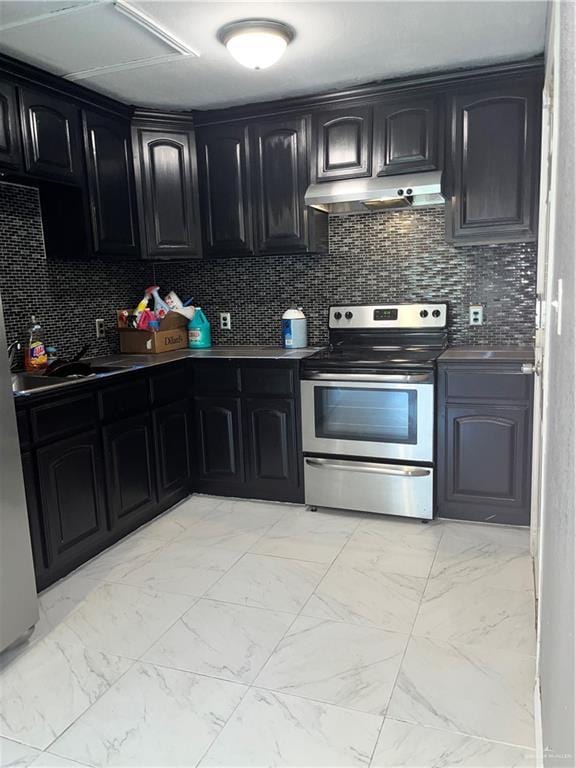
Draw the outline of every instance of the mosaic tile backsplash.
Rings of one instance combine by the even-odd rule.
[[[132,262],[45,260],[38,195],[35,189],[0,183],[0,281],[8,339],[21,338],[31,314],[35,313],[45,329],[46,340],[57,345],[60,355],[70,355],[89,342],[91,355],[117,352],[117,339],[114,331],[115,309],[135,305],[146,286],[157,282],[166,292],[173,288],[183,299],[191,296],[204,308],[211,322],[215,344],[279,344],[281,315],[289,306],[302,305],[308,318],[310,344],[324,344],[327,339],[327,314],[330,303],[390,303],[414,301],[448,301],[450,306],[449,335],[452,344],[529,344],[533,343],[536,267],[535,243],[458,247],[445,243],[443,208],[330,217],[330,254],[241,258],[156,264]],[[468,326],[468,305],[479,303],[485,306],[485,326]],[[94,319],[104,317],[108,334],[104,340],[95,340]],[[218,312],[231,311],[232,331],[218,329]]]

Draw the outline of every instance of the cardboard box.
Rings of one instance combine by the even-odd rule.
[[[121,353],[128,354],[158,354],[185,348],[188,346],[187,318],[175,312],[170,312],[160,322],[159,331],[141,330],[121,327],[120,318],[122,311],[117,312],[120,349]]]

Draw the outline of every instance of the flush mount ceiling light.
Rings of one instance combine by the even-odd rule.
[[[277,62],[284,53],[288,45],[294,36],[293,30],[287,25],[276,21],[264,19],[248,19],[227,24],[218,31],[218,38],[236,60],[242,65],[248,68],[258,70],[267,68]]]

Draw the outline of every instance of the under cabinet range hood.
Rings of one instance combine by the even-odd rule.
[[[365,213],[371,211],[379,211],[391,209],[442,205],[446,202],[441,191],[441,171],[431,171],[419,173],[362,179],[344,180],[311,184],[305,194],[305,204],[309,206],[328,213]]]

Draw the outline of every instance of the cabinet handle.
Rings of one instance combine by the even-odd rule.
[[[523,363],[521,366],[521,373],[527,375],[540,375],[541,371],[541,365],[539,361],[535,363]]]
[[[384,465],[368,462],[306,458],[306,464],[314,467],[328,469],[336,469],[345,471],[362,472],[387,475],[409,477],[423,477],[432,474],[429,469],[418,467],[410,467],[391,465]]]

